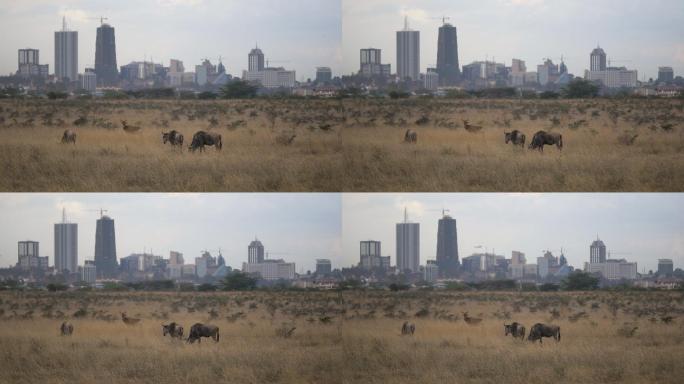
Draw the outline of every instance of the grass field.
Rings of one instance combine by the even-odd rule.
[[[679,383],[684,374],[684,322],[684,296],[680,293],[448,293],[428,292],[392,293],[375,292],[311,293],[296,292],[216,293],[0,293],[0,383],[81,383],[104,382],[131,383],[188,383],[230,382],[251,383],[346,383],[355,382],[378,383],[537,383],[560,382],[585,383]],[[186,332],[194,322],[208,322],[221,327],[219,343],[206,339],[199,345],[162,337],[160,324],[174,320],[185,326]],[[561,342],[546,339],[542,345],[503,336],[503,323],[516,320],[530,328],[537,321],[561,326]],[[138,326],[126,326],[119,318],[120,310],[143,320]],[[73,336],[60,336],[58,329],[63,320],[68,320],[76,327]],[[401,336],[400,327],[406,319],[416,324],[415,336]],[[478,325],[467,325],[463,320],[462,311],[484,320]],[[286,329],[297,327],[290,337],[279,336],[277,331],[285,324]]]
[[[680,100],[612,100],[548,101],[411,99],[407,100],[270,100],[229,101],[36,101],[6,100],[0,102],[0,191],[419,191],[684,191],[684,103]],[[189,143],[194,132],[207,129],[221,134],[225,145],[220,153],[212,148],[200,154],[161,144],[161,130],[178,129]],[[521,130],[529,141],[538,129],[562,133],[564,151],[548,146],[543,154],[504,143],[504,131]],[[77,145],[59,144],[62,133],[67,128],[77,132]],[[409,128],[418,132],[418,144],[403,144],[404,132]],[[120,120],[142,127],[138,133],[127,133],[122,130]],[[483,127],[478,133],[464,130],[463,119]],[[285,139],[297,135],[290,144]]]

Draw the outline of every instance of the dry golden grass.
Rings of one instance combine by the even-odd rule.
[[[435,100],[273,100],[227,101],[29,101],[7,100],[0,102],[0,191],[449,191],[684,191],[684,103],[679,100],[589,100],[585,101]],[[161,130],[181,130],[188,145],[194,132],[203,129],[221,133],[224,143],[223,150],[192,154],[161,143]],[[563,152],[548,146],[544,154],[504,144],[504,131],[523,130],[529,144],[535,132],[542,129],[561,132],[564,140]],[[78,134],[76,146],[59,144],[63,130],[69,128]],[[418,144],[403,144],[404,131],[410,128],[418,132]],[[135,135],[122,131],[120,119],[143,129]],[[485,127],[475,134],[464,130],[462,120]],[[74,125],[81,116],[88,121],[83,125]],[[287,139],[297,134],[291,145]]]
[[[679,383],[684,372],[684,329],[680,318],[684,311],[684,299],[681,293],[570,294],[458,293],[385,293],[379,292],[309,293],[275,293],[163,294],[122,293],[118,294],[90,293],[86,294],[0,293],[0,382],[88,383],[95,382],[140,383],[232,382],[249,383],[341,383],[360,382],[383,383],[480,383],[615,382],[638,383],[650,382]],[[208,339],[193,345],[161,337],[161,322],[178,321],[188,329],[196,320],[219,325],[221,338],[218,344]],[[546,339],[544,346],[503,336],[503,322],[520,321],[529,328],[536,322],[551,322],[561,327],[561,342]],[[142,319],[141,326],[125,326],[117,316],[123,310]],[[65,317],[76,326],[72,337],[59,336],[59,326]],[[415,336],[400,336],[400,326],[405,319],[416,323]],[[477,326],[469,326],[461,319],[463,310],[484,320]],[[291,337],[279,337],[276,331],[283,323],[297,327]],[[632,337],[623,335],[618,331],[626,324],[640,327]],[[669,325],[659,320],[666,315],[676,317]],[[73,314],[83,307],[86,316],[73,319]],[[319,321],[324,315],[333,318],[328,325]],[[587,314],[574,322],[570,319],[583,311]]]

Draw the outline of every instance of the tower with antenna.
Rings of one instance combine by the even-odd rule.
[[[62,23],[62,31],[54,31],[55,75],[60,82],[65,80],[70,82],[78,80],[78,31],[69,31],[65,16],[63,16]]]
[[[411,30],[409,28],[408,17],[405,15],[404,24],[404,29],[396,32],[397,56],[397,73],[401,81],[409,80],[411,81],[415,81],[419,80],[420,66],[420,32]]]
[[[75,273],[78,271],[78,228],[76,223],[68,223],[66,210],[64,206],[62,209],[62,222],[54,224],[54,263],[56,271],[60,274]]]
[[[419,272],[420,258],[420,227],[419,223],[415,223],[409,222],[407,207],[404,207],[404,222],[396,224],[396,263],[397,267],[401,273],[412,273]]]

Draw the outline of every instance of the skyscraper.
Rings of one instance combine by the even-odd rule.
[[[103,214],[100,219],[97,219],[95,249],[95,263],[98,275],[102,277],[114,277],[116,274],[118,265],[116,253],[116,245],[114,220]]]
[[[118,82],[118,71],[116,55],[115,29],[108,24],[104,23],[97,29],[95,63],[95,70],[99,84],[106,86],[116,85]],[[100,266],[97,266],[100,274]]]
[[[460,70],[458,54],[457,33],[457,28],[448,23],[444,23],[439,29],[438,42],[437,65],[437,72],[439,75],[439,81],[441,85],[445,85],[447,86],[456,84],[458,82],[460,75]]]
[[[419,223],[412,223],[408,222],[408,218],[405,209],[404,222],[396,224],[396,264],[400,272],[404,272],[405,270],[409,270],[412,272],[419,272],[420,254],[420,248],[419,240],[420,232]]]
[[[420,32],[411,30],[409,29],[407,20],[405,17],[405,23],[404,30],[396,32],[397,48],[397,73],[400,79],[403,80],[409,78],[413,81],[419,80],[420,64]]]
[[[264,263],[264,247],[259,240],[255,238],[255,240],[250,243],[248,247],[248,263],[251,264]]]
[[[436,260],[440,273],[445,276],[453,276],[457,271],[459,263],[456,220],[443,212],[443,216],[438,222],[438,234]]]
[[[55,75],[59,81],[66,79],[69,81],[78,81],[78,31],[68,31],[65,19],[63,19],[63,30],[54,32],[55,44]]]
[[[604,71],[607,69],[606,62],[606,54],[602,48],[598,47],[591,52],[590,59],[590,71]]]
[[[55,268],[58,273],[65,271],[72,273],[78,272],[78,229],[76,223],[68,223],[66,219],[66,212],[63,210],[62,222],[54,224],[54,260]]]
[[[264,56],[263,52],[257,47],[253,48],[248,55],[248,71],[251,72],[263,71],[265,68],[264,62],[265,64]]]
[[[590,249],[590,264],[605,263],[606,261],[606,247],[602,241],[598,238],[591,244]]]

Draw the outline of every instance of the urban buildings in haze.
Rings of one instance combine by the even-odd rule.
[[[263,71],[265,68],[265,57],[261,49],[257,47],[251,50],[248,56],[248,71],[251,72]]]
[[[593,50],[590,55],[590,71],[605,71],[607,68],[607,56],[604,50],[599,46]]]
[[[248,264],[256,264],[264,262],[264,247],[262,243],[256,238],[248,245]]]
[[[326,275],[331,273],[332,271],[332,265],[330,259],[317,259],[316,262],[316,268],[315,273],[318,275]]]
[[[366,77],[371,77],[375,76],[388,77],[391,75],[391,64],[382,64],[382,53],[381,49],[373,48],[365,48],[360,50],[360,64],[359,75]]]
[[[412,223],[408,221],[408,217],[405,210],[404,217],[404,222],[396,224],[396,263],[397,267],[400,272],[409,271],[413,273],[419,272],[420,256],[420,223]]]
[[[97,76],[98,84],[104,86],[113,86],[118,85],[118,72],[116,52],[115,29],[108,24],[103,23],[97,29],[95,63],[95,72]]]
[[[396,32],[397,54],[397,74],[400,80],[410,79],[411,81],[415,81],[419,80],[420,66],[420,32],[416,31],[410,30],[408,24],[408,19],[405,17],[404,29]]]
[[[606,261],[606,247],[604,243],[598,238],[591,244],[590,249],[590,264],[603,263]]]
[[[658,265],[657,274],[660,275],[665,275],[663,276],[671,275],[674,271],[673,259],[659,259],[658,261]]]
[[[61,31],[54,31],[54,38],[55,66],[55,75],[58,81],[68,80],[69,82],[78,81],[78,32],[68,30],[65,19],[63,19],[63,26]]]
[[[96,230],[95,253],[95,264],[99,277],[106,278],[116,276],[118,266],[116,250],[116,244],[114,220],[105,215],[101,215],[101,218],[97,220]]]
[[[442,276],[453,276],[457,273],[459,264],[458,244],[457,235],[457,229],[456,220],[454,219],[443,211],[443,216],[438,222],[437,248],[436,259],[437,265]]]
[[[18,49],[18,64],[17,75],[25,78],[35,76],[46,78],[49,76],[49,67],[47,64],[43,65],[40,64],[39,53],[38,49],[25,48],[27,49]]]
[[[390,256],[382,256],[381,245],[381,241],[367,240],[360,242],[360,256],[359,267],[365,270],[371,270],[376,268],[380,268],[384,270],[389,270],[390,266]]]
[[[445,22],[439,29],[438,42],[437,65],[436,70],[439,76],[439,83],[443,86],[452,86],[458,83],[460,76],[460,69],[458,53],[457,32],[457,27]]]
[[[64,273],[62,272],[74,273],[78,272],[78,227],[76,223],[67,223],[65,210],[63,212],[62,222],[54,224],[54,263],[57,273]]]
[[[18,258],[17,267],[23,270],[40,269],[46,270],[48,267],[48,256],[42,257],[41,258],[39,250],[39,242],[27,240],[18,242]]]

